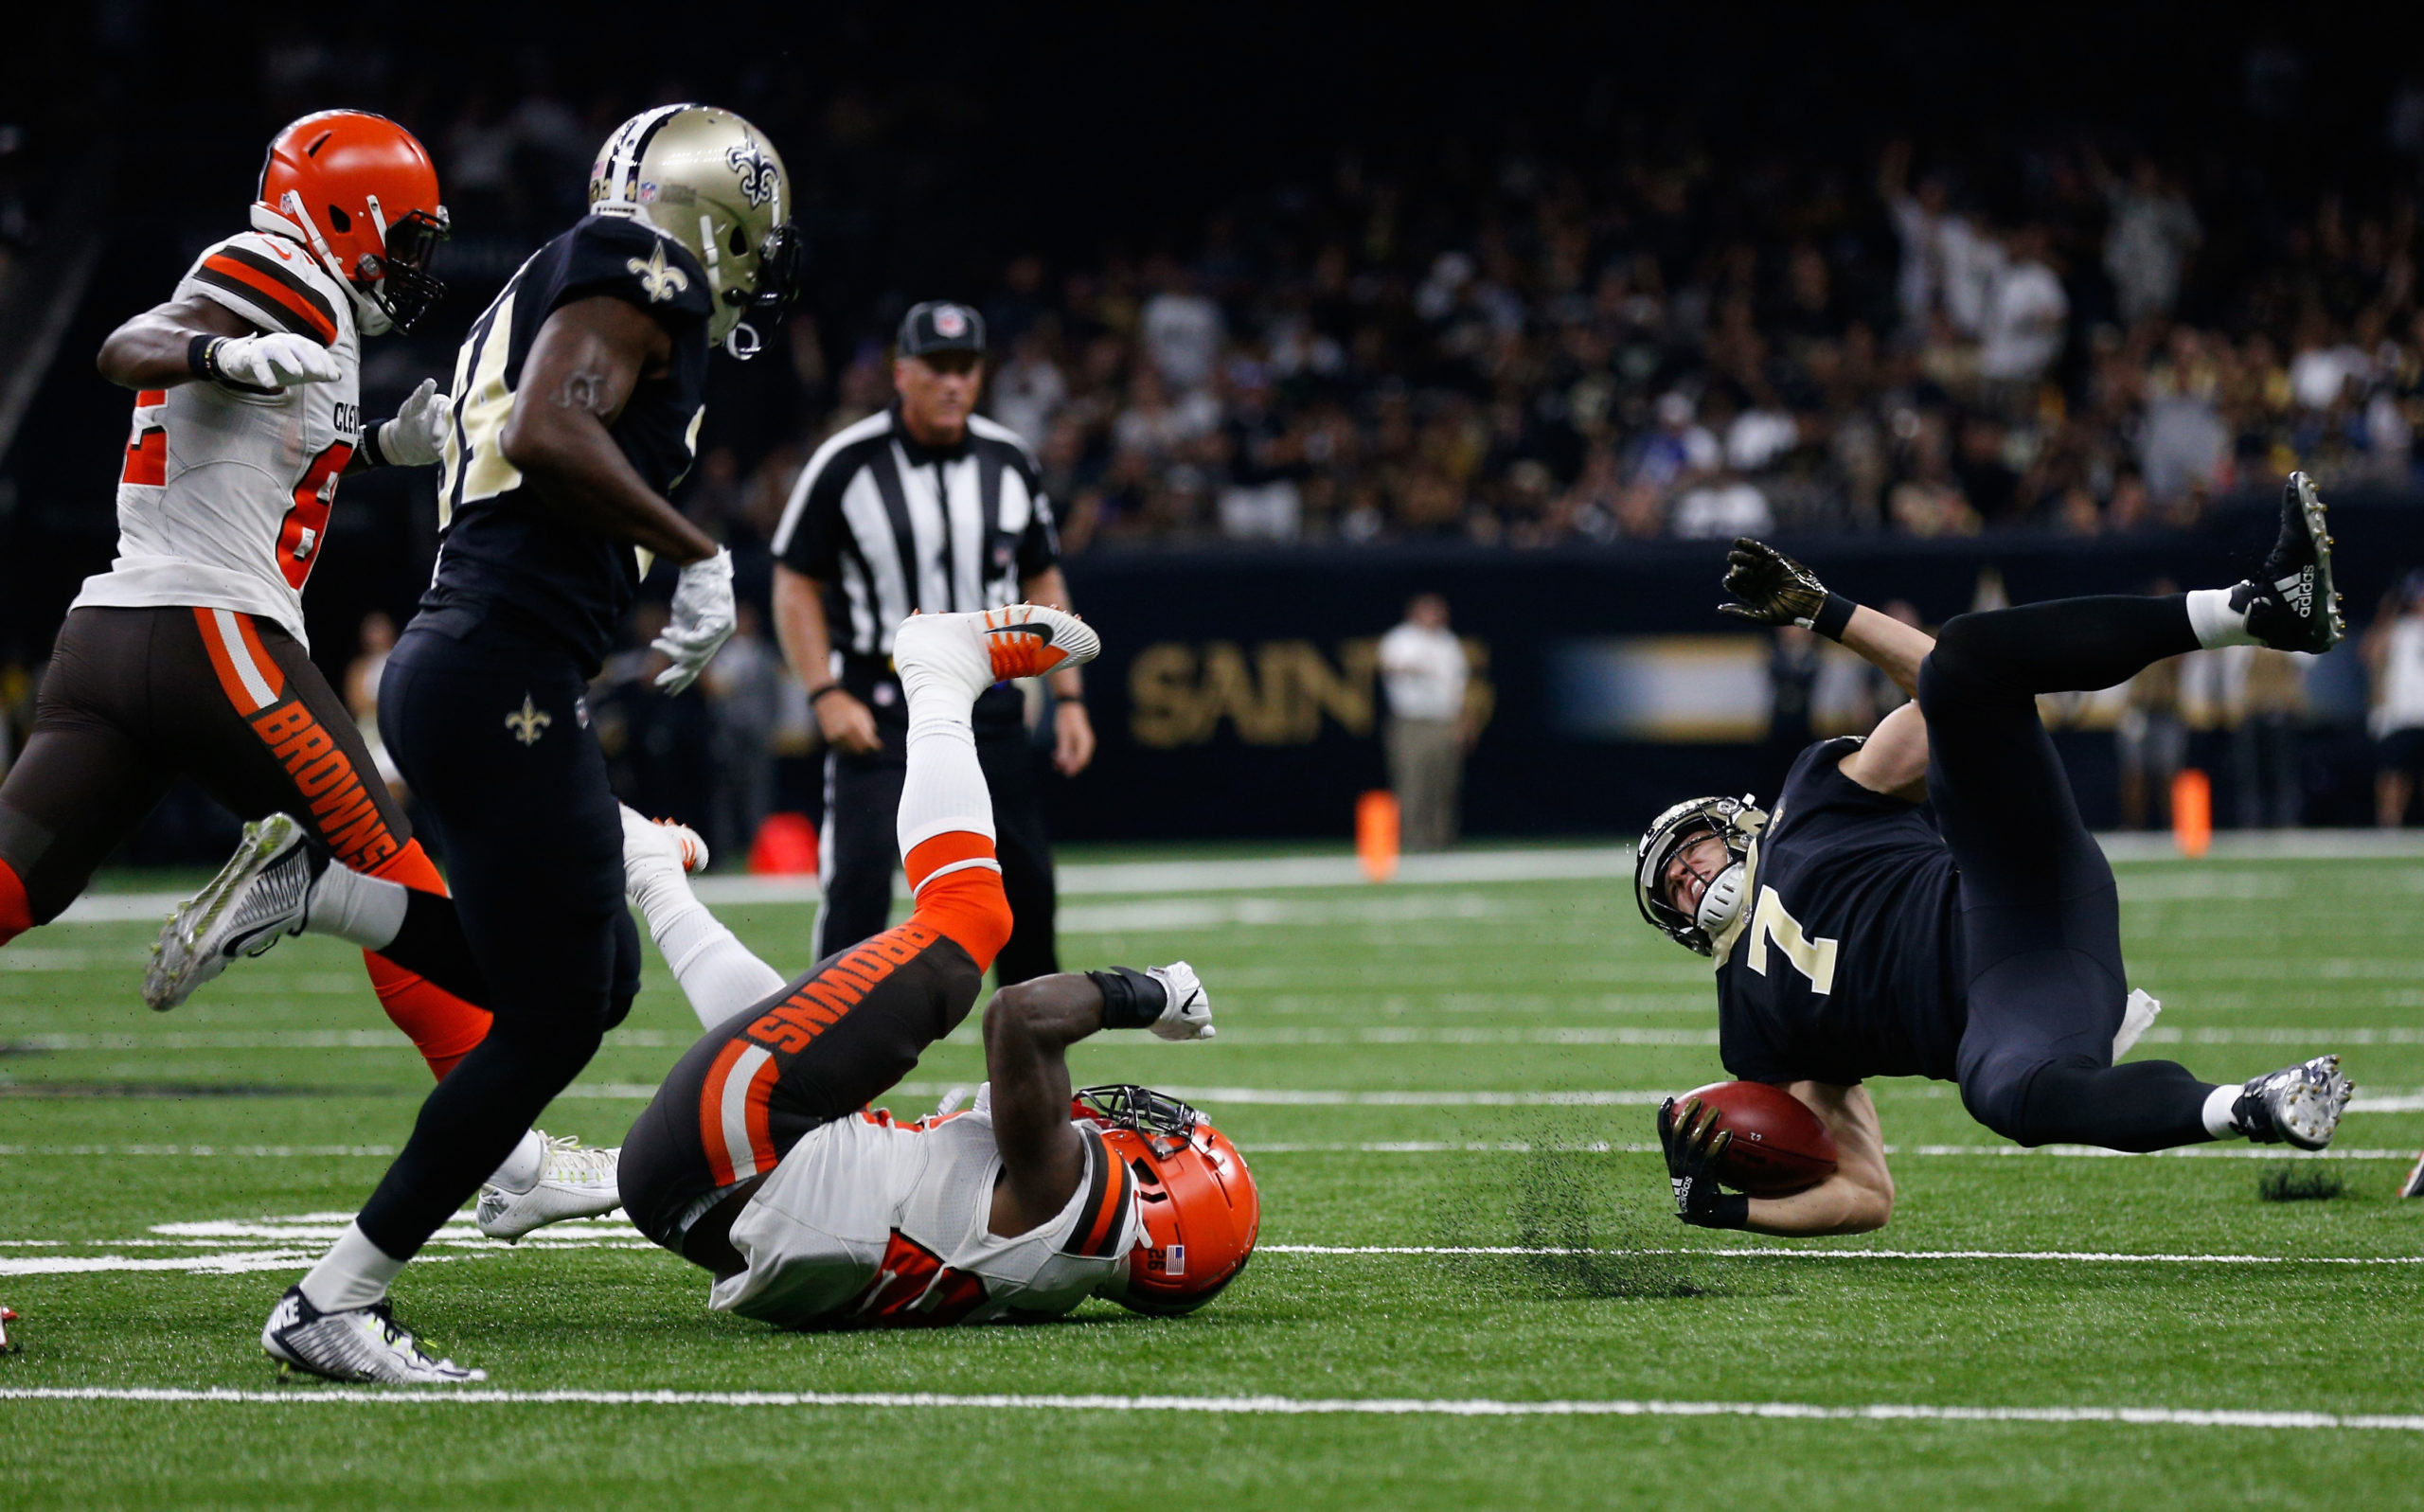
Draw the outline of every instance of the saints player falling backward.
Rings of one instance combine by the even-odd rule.
[[[1819,741],[1798,756],[1770,810],[1750,799],[1695,798],[1664,812],[1640,842],[1636,898],[1648,922],[1716,964],[1721,1060],[1735,1078],[1780,1086],[1816,1113],[1838,1147],[1836,1174],[1793,1196],[1761,1198],[1721,1193],[1710,1168],[1731,1136],[1715,1110],[1668,1100],[1656,1117],[1682,1220],[1785,1236],[1867,1232],[1888,1221],[1894,1191],[1866,1076],[1918,1076],[1957,1082],[1967,1110],[1985,1126],[2025,1146],[2063,1142],[2144,1152],[2232,1136],[2317,1149],[2330,1141],[2353,1090],[2330,1054],[2236,1085],[2209,1085],[2169,1060],[2115,1061],[2149,1025],[2160,1005],[2127,988],[2113,873],[2079,817],[2063,767],[2035,710],[2040,693],[2113,686],[2161,658],[2229,644],[2321,653],[2343,638],[2324,505],[2305,474],[2290,475],[2275,546],[2257,576],[2234,587],[2157,597],[2086,597],[1956,616],[1934,638],[1828,592],[1808,569],[1757,541],[1737,541],[1729,559],[1724,613],[1758,624],[1800,623],[1854,649],[1916,696],[1867,738]]]
[[[482,984],[442,881],[381,780],[351,718],[308,655],[301,596],[323,548],[340,480],[371,467],[434,463],[448,408],[424,382],[392,419],[361,419],[358,386],[364,340],[415,324],[443,294],[428,265],[449,223],[427,151],[403,126],[365,112],[328,111],[300,117],[271,139],[245,230],[205,247],[166,301],[120,324],[97,355],[100,376],[136,391],[116,494],[118,551],[109,570],[87,579],[58,635],[29,741],[0,789],[0,943],[60,914],[180,774],[248,820],[284,810],[301,821],[278,821],[320,857],[342,856],[341,899],[298,873],[291,881],[360,947],[383,1008],[441,1078],[488,1031]],[[192,950],[204,912],[174,919],[143,988],[153,1008],[171,1008],[216,969],[221,958]],[[532,1132],[516,1148],[509,1179],[560,1147]]]
[[[526,1123],[579,1073],[636,994],[639,951],[623,895],[621,821],[583,698],[653,557],[681,564],[669,627],[654,645],[670,660],[658,684],[678,692],[692,681],[734,627],[730,559],[666,499],[692,462],[711,347],[746,356],[793,294],[799,258],[781,159],[745,119],[711,107],[677,104],[626,121],[602,147],[588,186],[592,213],[532,255],[471,329],[457,356],[438,486],[444,535],[431,586],[393,650],[381,686],[381,731],[406,779],[441,823],[465,934],[486,984],[490,1033],[431,1094],[403,1150],[343,1236],[272,1313],[262,1342],[284,1363],[335,1379],[403,1382],[465,1379],[470,1373],[421,1353],[386,1308],[388,1283],[496,1166]]]

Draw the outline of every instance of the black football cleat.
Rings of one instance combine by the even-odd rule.
[[[2231,591],[2230,607],[2246,614],[2247,631],[2271,649],[2322,654],[2345,637],[2345,626],[2332,573],[2326,508],[2309,475],[2292,471],[2284,491],[2279,536],[2258,577],[2243,581]]]
[[[2232,1121],[2244,1136],[2256,1143],[2284,1143],[2308,1150],[2321,1149],[2329,1144],[2355,1089],[2340,1071],[2338,1055],[2327,1055],[2249,1080],[2233,1107]]]

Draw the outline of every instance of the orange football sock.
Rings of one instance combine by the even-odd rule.
[[[912,917],[964,947],[981,971],[989,968],[1009,937],[1013,922],[991,837],[969,831],[947,831],[913,846],[903,863],[917,903]]]
[[[33,927],[27,893],[19,876],[8,863],[0,860],[0,945],[4,945],[18,934]]]
[[[437,1078],[442,1080],[456,1063],[484,1039],[492,1019],[488,1011],[463,1000],[375,952],[365,951],[365,962],[376,992],[390,1020],[412,1040]],[[442,877],[416,840],[409,842],[370,874],[421,891],[447,894]]]

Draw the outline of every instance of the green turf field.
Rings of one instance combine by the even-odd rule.
[[[2230,1146],[2156,1159],[2019,1152],[1970,1123],[1946,1086],[1877,1085],[1901,1192],[1893,1226],[1870,1237],[1789,1243],[1677,1226],[1649,1141],[1652,1096],[1719,1076],[1705,969],[1641,926],[1621,882],[1530,881],[1093,895],[1064,902],[1071,965],[1191,959],[1215,995],[1221,1038],[1204,1046],[1111,1037],[1078,1047],[1078,1077],[1188,1088],[1250,1158],[1264,1198],[1264,1252],[1214,1307],[1188,1320],[1144,1320],[1097,1302],[1060,1325],[900,1334],[793,1336],[706,1312],[704,1277],[613,1219],[490,1247],[462,1220],[398,1287],[401,1316],[491,1379],[465,1399],[274,1384],[256,1337],[267,1308],[365,1194],[409,1126],[427,1080],[341,947],[298,940],[156,1018],[134,996],[148,927],[106,922],[38,930],[0,953],[0,1291],[22,1315],[23,1353],[0,1359],[0,1392],[166,1388],[173,1399],[0,1398],[0,1506],[1015,1507],[1054,1504],[1289,1507],[1666,1504],[1847,1506],[2389,1507],[2424,1502],[2424,1206],[2391,1195],[2424,1135],[2424,860],[2125,864],[2125,925],[2136,979],[2167,1005],[2148,1052],[2234,1080],[2337,1046],[2362,1090],[2332,1158],[2308,1165],[2346,1183],[2333,1201],[2259,1201],[2258,1178],[2288,1162]],[[695,1024],[653,955],[644,998],[544,1127],[612,1144]],[[720,912],[785,971],[803,963],[809,909],[758,903]],[[982,1072],[971,1023],[892,1101],[911,1112]]]

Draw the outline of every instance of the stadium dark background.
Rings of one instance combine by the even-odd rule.
[[[1517,163],[1590,179],[1617,162],[1711,163],[1687,211],[1695,246],[1764,232],[1779,196],[1844,204],[1827,248],[1853,303],[1890,300],[1896,235],[1869,187],[1880,151],[1902,138],[1989,216],[2043,199],[2043,163],[2090,141],[2116,161],[2149,153],[2183,181],[2204,234],[2179,303],[2181,319],[2223,324],[2324,195],[2388,218],[2415,191],[2417,167],[2385,134],[2384,116],[2421,59],[2415,24],[2370,9],[2312,9],[2249,30],[2185,9],[2034,7],[1954,14],[1898,7],[1112,8],[400,7],[365,11],[111,0],[16,17],[0,66],[0,375],[40,375],[0,469],[0,666],[37,668],[76,585],[112,554],[111,495],[128,400],[93,376],[88,357],[113,324],[160,299],[201,245],[241,226],[267,135],[304,111],[344,104],[389,113],[424,136],[447,175],[449,129],[547,97],[593,136],[645,104],[699,98],[749,115],[786,154],[816,259],[802,354],[718,366],[703,453],[726,449],[742,479],[779,448],[808,441],[908,301],[939,294],[998,302],[1012,259],[1035,254],[1050,277],[1162,255],[1200,262],[1221,239],[1248,284],[1362,232],[1337,216],[1341,182],[1391,185],[1409,258],[1459,244],[1470,227],[1453,218]],[[1199,560],[1252,603],[1329,598],[1297,634],[1378,633],[1407,589],[1509,570],[1505,548],[1484,543],[1291,548],[1179,547],[1143,537],[1094,547],[1072,565],[1078,594],[1162,596]],[[579,213],[586,154],[515,165],[492,192],[449,197],[458,234],[440,258],[451,298],[411,339],[373,345],[365,408],[381,413],[421,373],[449,370],[454,339],[526,252]],[[424,480],[351,479],[308,598],[316,656],[339,675],[365,610],[408,615],[436,543]],[[1645,779],[1564,807],[1510,795],[1578,776],[1572,749],[1531,763],[1485,746],[1474,772],[1477,828],[1529,830],[1621,825],[1705,753],[1643,752]],[[2262,522],[2222,501],[2164,544],[2066,546],[2102,586],[2135,587],[2149,571],[2242,557]],[[1699,602],[1712,547],[1580,543],[1554,547],[1584,599],[1643,582],[1690,581],[1650,599]],[[1063,794],[1064,828],[1115,836],[1156,827],[1146,807],[1114,799],[1122,767],[1107,750],[1106,772]],[[1879,581],[1937,615],[1963,608],[1993,530],[1937,565]],[[2370,510],[2398,550],[2353,564],[2360,619],[2420,541],[2395,488]],[[1208,810],[1165,830],[1331,829],[1330,792],[1270,821]],[[1524,711],[1524,674],[1499,661],[1503,715]],[[67,304],[52,361],[33,338]],[[2354,744],[2328,786],[2362,780]],[[744,562],[744,588],[763,593],[763,554]],[[1869,556],[1821,545],[1856,576]],[[1237,753],[1199,752],[1207,774]],[[183,854],[173,834],[144,853]]]

